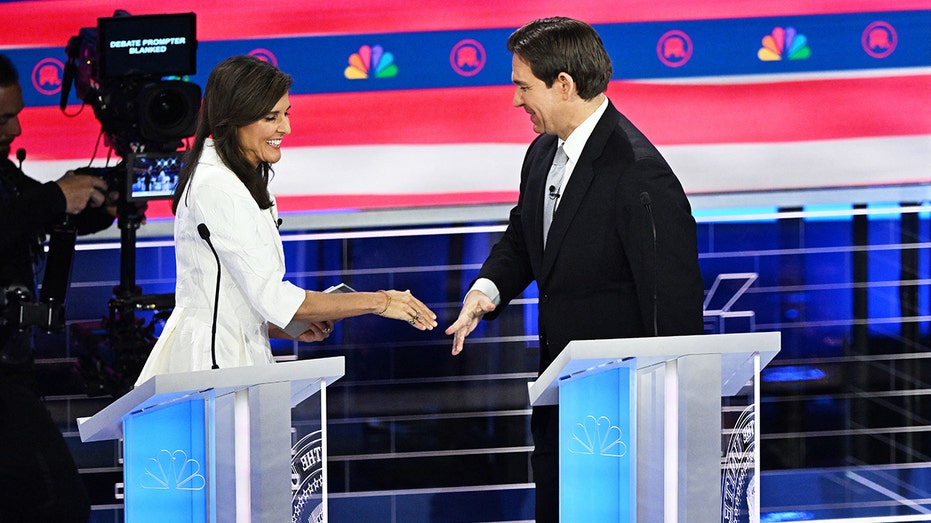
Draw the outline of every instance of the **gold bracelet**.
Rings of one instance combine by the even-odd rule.
[[[378,292],[383,294],[386,296],[387,300],[386,304],[383,310],[382,311],[377,313],[378,316],[384,315],[387,311],[391,303],[391,297],[389,293],[383,290],[379,290]]]

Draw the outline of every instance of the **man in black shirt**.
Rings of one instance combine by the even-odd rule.
[[[38,390],[33,361],[30,330],[8,322],[0,327],[0,522],[86,522],[90,512],[89,500],[65,441],[42,401]],[[15,305],[10,289],[23,289],[35,300],[37,263],[43,255],[42,243],[50,230],[71,217],[79,235],[95,232],[110,226],[115,218],[115,195],[107,195],[107,184],[101,178],[69,172],[55,182],[41,183],[28,177],[8,158],[12,142],[22,132],[18,116],[25,106],[16,68],[6,56],[0,54],[0,254],[0,292],[6,293],[0,304]]]

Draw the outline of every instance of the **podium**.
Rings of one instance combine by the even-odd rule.
[[[531,405],[559,405],[560,521],[670,523],[707,523],[759,521],[759,423],[759,374],[780,350],[780,332],[572,341],[529,388]],[[722,434],[723,418],[728,428]]]
[[[301,504],[320,503],[315,512],[326,520],[326,387],[344,375],[345,369],[344,357],[327,358],[154,376],[91,417],[77,419],[80,435],[83,442],[121,439],[124,474],[123,492],[126,522],[133,523],[143,521],[168,522],[278,522],[291,520],[293,475],[291,456],[291,409],[311,396],[319,400],[320,426],[320,450],[308,454],[322,470],[312,496],[305,491]]]

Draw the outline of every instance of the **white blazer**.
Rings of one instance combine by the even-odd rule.
[[[261,210],[240,180],[219,159],[212,140],[208,139],[195,171],[178,206],[174,224],[175,251],[177,274],[175,306],[136,383],[141,384],[155,374],[211,369],[211,337],[217,268],[215,257],[196,229],[200,223],[206,224],[222,266],[216,339],[216,356],[219,368],[273,363],[268,334],[268,322],[283,327],[289,323],[304,299],[305,291],[284,280],[285,267],[283,249],[277,226],[277,207]]]

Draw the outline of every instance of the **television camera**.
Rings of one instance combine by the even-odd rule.
[[[96,345],[106,345],[112,361],[102,362],[100,346],[93,348],[80,364],[89,393],[122,393],[130,388],[154,342],[152,325],[143,325],[134,314],[141,310],[160,310],[174,305],[174,295],[143,295],[135,282],[135,250],[136,232],[144,219],[145,201],[172,197],[183,162],[183,140],[194,134],[201,100],[201,87],[182,78],[196,73],[196,15],[191,13],[142,15],[135,16],[118,9],[112,17],[99,18],[96,27],[83,28],[67,42],[60,110],[65,111],[73,84],[76,96],[93,109],[106,144],[123,159],[114,167],[82,167],[74,171],[103,178],[111,191],[119,191],[118,224],[121,231],[121,277],[109,306],[111,314],[106,326],[107,336]]]
[[[182,153],[176,152],[183,144],[182,140],[194,134],[201,97],[201,87],[180,78],[196,73],[196,15],[191,13],[145,15],[135,16],[118,9],[112,17],[98,18],[97,27],[80,29],[78,34],[70,38],[66,47],[67,58],[60,101],[60,110],[65,111],[72,85],[78,98],[93,108],[97,120],[101,123],[105,144],[112,148],[124,161],[115,167],[78,169],[79,173],[96,175],[106,180],[110,189],[119,191],[124,200],[133,200],[134,164],[137,156],[163,158],[165,163],[179,164]],[[171,196],[164,191],[137,195],[137,200]],[[119,213],[133,219],[137,205],[124,205]]]
[[[182,145],[181,140],[194,134],[201,97],[200,86],[179,78],[196,73],[196,14],[190,13],[133,16],[119,9],[113,17],[99,18],[97,28],[80,28],[79,34],[71,37],[66,47],[67,58],[60,101],[60,110],[65,111],[72,84],[79,99],[92,107],[109,145],[122,157],[135,152],[172,152]]]

